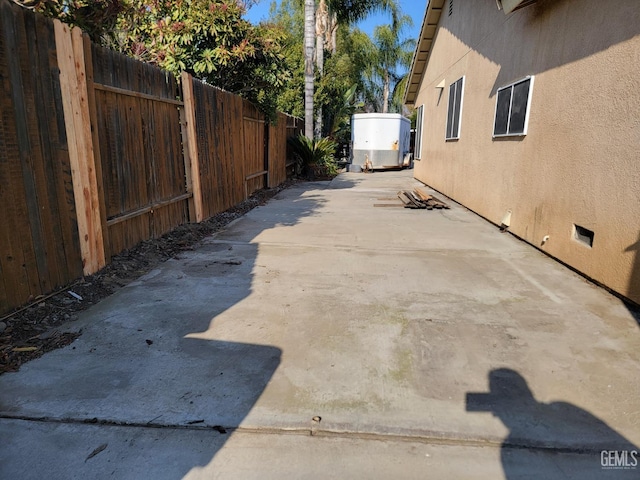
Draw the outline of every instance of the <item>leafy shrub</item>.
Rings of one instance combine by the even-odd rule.
[[[338,174],[338,167],[334,156],[338,145],[337,143],[329,138],[311,139],[303,135],[288,138],[288,143],[296,160],[297,166],[296,170],[299,175],[304,175],[311,178],[320,177],[332,177]]]

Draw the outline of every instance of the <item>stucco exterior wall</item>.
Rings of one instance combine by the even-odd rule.
[[[454,0],[452,16],[443,12],[414,106],[425,105],[421,161],[415,161],[415,177],[499,225],[507,210],[512,210],[510,231],[588,276],[640,304],[640,2],[633,0],[606,2],[599,0],[544,0],[508,15],[497,10],[495,0]],[[492,138],[497,89],[530,75],[534,76],[528,132],[525,137]],[[445,141],[449,85],[464,75],[465,83],[459,140]],[[592,248],[573,239],[574,223],[595,232]],[[444,80],[445,89],[435,88]],[[542,239],[548,235],[549,239],[543,246]]]

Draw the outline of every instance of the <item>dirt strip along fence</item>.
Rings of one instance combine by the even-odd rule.
[[[112,257],[146,239],[155,238],[184,223],[202,221],[241,202],[260,188],[274,187],[285,181],[292,161],[287,150],[287,138],[303,131],[303,121],[280,113],[276,125],[270,125],[254,105],[240,97],[205,84],[185,72],[179,79],[160,69],[92,44],[80,30],[43,17],[5,0],[0,0],[0,84],[1,88],[0,165],[0,315],[105,267]]]

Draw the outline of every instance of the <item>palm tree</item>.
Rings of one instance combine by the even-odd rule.
[[[399,68],[405,72],[410,68],[415,42],[414,38],[401,40],[402,31],[413,24],[411,17],[394,13],[391,25],[384,25],[376,27],[374,34],[375,51],[371,74],[382,81],[382,113],[388,113],[392,86],[401,82],[403,76],[398,73]]]
[[[313,126],[314,122],[313,116],[314,108],[313,102],[314,86],[314,47],[315,25],[315,0],[305,0],[304,7],[304,11],[305,27],[304,31],[305,69],[304,73],[305,81],[305,134],[308,138],[312,138],[314,130]]]
[[[337,24],[349,24],[359,21],[375,10],[384,10],[389,11],[396,17],[399,10],[396,0],[318,0],[317,18],[315,7],[317,3],[313,0],[305,0],[305,128],[305,134],[309,135],[313,130],[319,137],[321,130],[322,114],[321,109],[318,114],[316,129],[312,128],[313,122],[313,92],[314,88],[313,65],[309,63],[313,57],[314,33],[316,36],[316,64],[321,75],[322,74],[324,61],[324,46],[329,44],[331,49],[335,49],[335,33]]]

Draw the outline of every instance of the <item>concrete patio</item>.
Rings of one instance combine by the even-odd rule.
[[[373,205],[393,202],[397,191],[419,185],[409,171],[342,174],[331,182],[299,183],[201,243],[198,248],[168,262],[87,311],[69,329],[82,329],[82,336],[72,344],[23,366],[19,372],[0,376],[0,478],[154,478],[445,478],[449,479],[552,478],[639,478],[640,465],[608,463],[601,451],[640,451],[640,330],[637,318],[620,300],[455,203],[450,210],[413,210]]]

